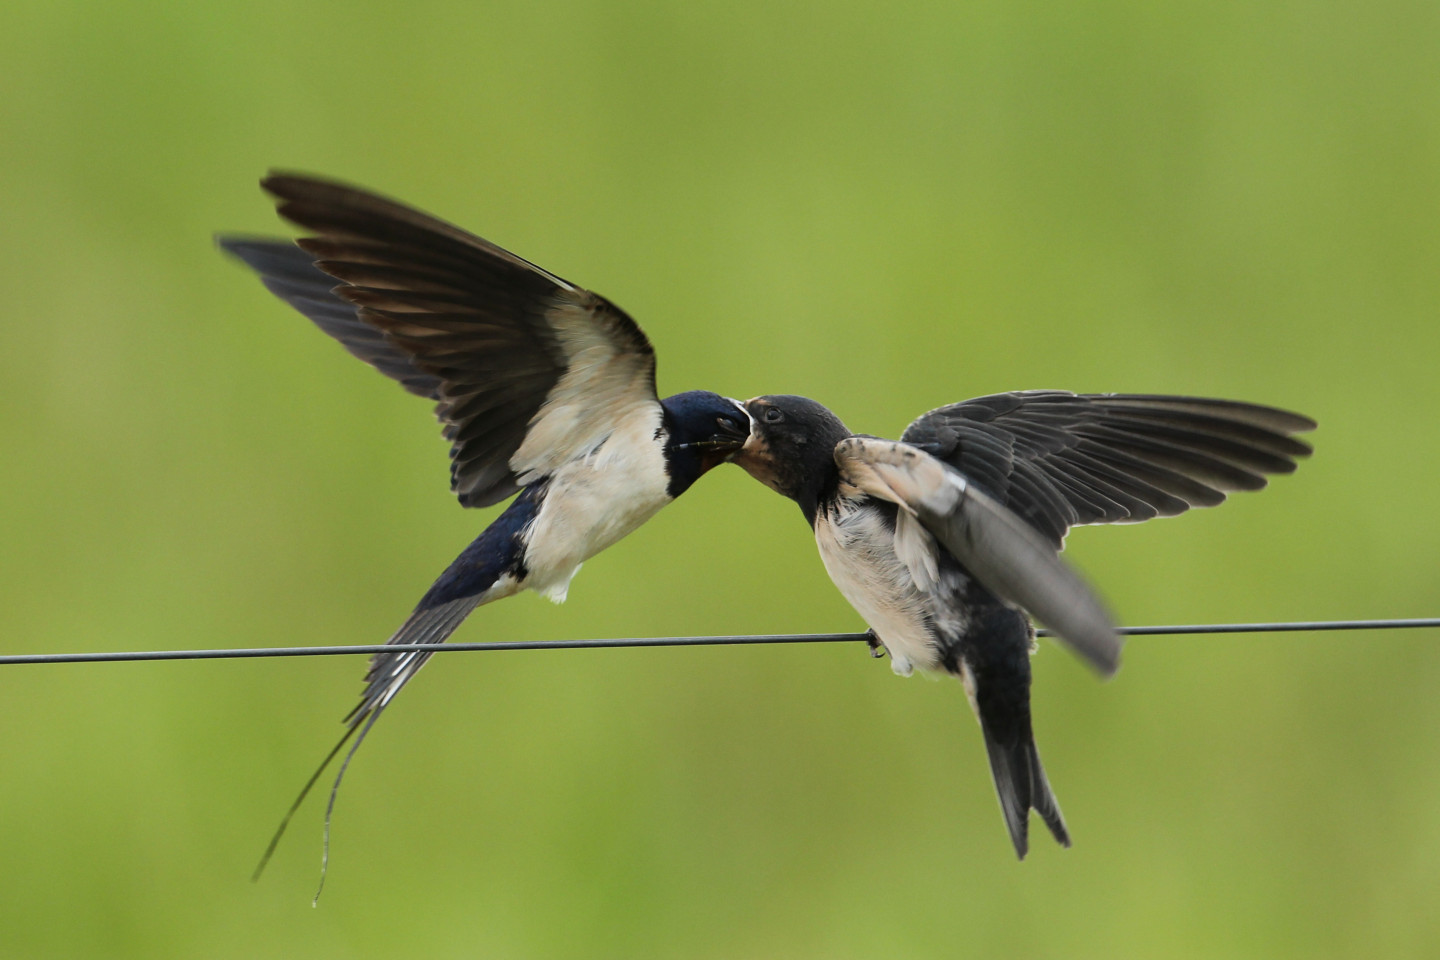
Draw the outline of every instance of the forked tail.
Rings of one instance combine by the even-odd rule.
[[[345,719],[347,730],[308,780],[278,826],[252,876],[252,882],[258,881],[295,814],[326,770],[353,737],[354,741],[346,753],[331,787],[324,817],[321,876],[315,895],[317,903],[324,886],[328,865],[330,828],[338,791],[351,761],[377,719],[399,691],[430,657],[430,653],[405,652],[375,655],[367,678],[367,688],[361,701]],[[458,600],[430,610],[418,609],[388,642],[394,644],[443,643],[473,609],[486,599],[483,595]],[[433,615],[442,609],[443,616]]]
[[[543,491],[542,483],[526,488],[494,522],[456,558],[425,594],[413,613],[386,643],[402,645],[443,644],[475,607],[517,592],[523,579],[522,535],[536,514]],[[381,652],[372,658],[361,700],[345,719],[347,730],[300,791],[270,841],[251,879],[258,881],[292,819],[326,769],[354,737],[332,784],[325,813],[321,876],[316,900],[323,889],[328,862],[330,827],[338,791],[350,761],[382,712],[433,654],[420,651]]]
[[[1030,809],[1036,810],[1061,846],[1069,847],[1071,841],[1058,803],[1045,775],[1034,741],[1028,730],[1008,744],[999,743],[982,719],[981,723],[993,778],[1003,814],[1018,857],[1023,860],[1028,851],[1028,823]]]

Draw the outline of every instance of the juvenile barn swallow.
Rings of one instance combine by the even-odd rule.
[[[279,215],[314,234],[294,241],[222,237],[219,245],[256,271],[266,286],[352,353],[413,393],[432,401],[451,449],[451,487],[464,507],[483,507],[519,495],[442,573],[387,643],[442,644],[475,607],[530,589],[560,603],[582,563],[634,530],[740,448],[750,432],[748,417],[739,402],[700,390],[658,398],[653,347],[638,325],[616,305],[472,234],[407,206],[352,187],[302,176],[274,174],[261,183],[277,199]],[[405,652],[373,656],[361,700],[345,719],[347,731],[296,801],[266,853],[267,860],[295,809],[348,740],[359,731],[331,790],[331,806],[347,763],[382,712],[431,655]]]
[[[915,667],[959,676],[980,724],[1000,805],[1018,857],[1027,853],[1029,811],[1034,808],[1061,846],[1070,846],[1070,836],[1039,759],[1031,725],[1029,656],[1036,646],[1032,614],[1103,676],[1118,668],[1121,642],[1109,615],[1089,587],[1058,556],[1071,525],[1144,521],[1222,502],[1229,491],[1261,489],[1267,474],[1290,473],[1312,449],[1291,435],[1315,428],[1312,419],[1276,409],[1231,401],[1146,395],[1079,395],[1061,391],[1029,391],[981,397],[933,410],[911,423],[898,442],[853,434],[829,409],[802,396],[762,396],[746,402],[753,433],[734,461],[767,486],[797,502],[814,533],[823,563],[835,585],[871,628],[873,653],[889,652],[895,673],[907,677]]]

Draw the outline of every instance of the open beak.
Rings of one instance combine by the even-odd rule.
[[[717,433],[712,439],[714,452],[724,455],[723,460],[730,460],[745,446],[753,431],[753,421],[742,402],[729,398],[725,398],[734,404],[738,415],[736,427],[727,431],[717,425]]]
[[[751,434],[751,418],[742,403],[729,398],[725,398],[735,405],[736,414],[734,426],[726,427],[717,423],[715,433],[703,440],[695,441],[684,446],[703,452],[705,462],[711,466],[731,459],[744,447]]]
[[[731,429],[717,425],[716,432],[707,442],[707,448],[727,461],[739,452],[746,441],[750,439],[750,416],[744,408],[744,404],[726,397],[733,404],[736,415],[736,425]]]

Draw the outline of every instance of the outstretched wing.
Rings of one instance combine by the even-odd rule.
[[[267,288],[343,345],[348,352],[402,385],[408,392],[439,402],[442,382],[437,376],[421,372],[411,356],[386,337],[380,328],[361,319],[357,307],[333,292],[337,285],[336,279],[315,266],[315,257],[288,240],[225,236],[217,240],[222,249],[239,259],[257,273]]]
[[[1034,528],[946,464],[910,444],[867,437],[849,437],[836,445],[834,456],[843,481],[869,495],[897,504],[903,512],[913,516],[980,582],[999,597],[1027,611],[1054,631],[1055,635],[1106,676],[1118,669],[1121,640],[1109,615],[1089,586],[1058,555],[1057,549]]]
[[[982,397],[932,410],[915,420],[900,438],[950,465],[1040,532],[1058,549],[1071,525],[1140,521],[1221,503],[1230,491],[1259,489],[1267,485],[1266,474],[1291,473],[1312,448],[1292,435],[1315,429],[1310,418],[1274,408],[1231,401],[1175,396],[1108,394],[1079,395],[1063,391],[1022,391]]]
[[[317,270],[332,279],[328,301],[322,294],[322,281],[260,242],[228,239],[221,244],[260,272],[267,285],[360,357],[416,393],[432,397],[452,450],[452,488],[464,506],[491,505],[602,443],[617,422],[657,404],[654,351],[638,324],[613,304],[455,226],[385,198],[352,187],[302,176],[273,174],[261,184],[277,198],[280,215],[315,234],[296,241]]]

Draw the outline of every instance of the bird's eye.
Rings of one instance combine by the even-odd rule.
[[[784,420],[784,415],[782,411],[774,407],[769,407],[764,411],[763,418],[766,423],[777,423]]]
[[[734,418],[722,415],[717,417],[717,425],[724,430],[734,430],[738,429],[738,423]]]

